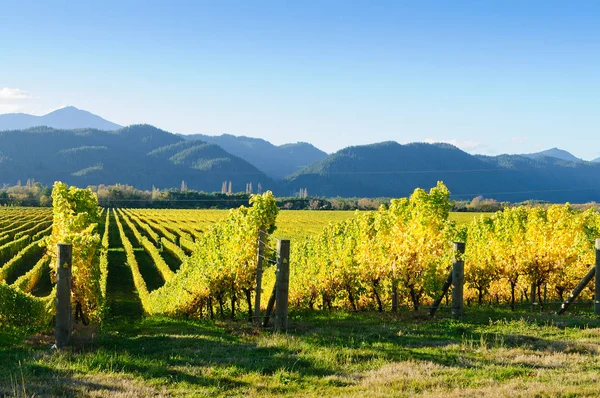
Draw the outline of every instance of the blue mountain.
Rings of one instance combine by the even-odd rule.
[[[45,126],[57,129],[77,129],[88,128],[107,131],[114,131],[122,128],[122,126],[106,120],[87,111],[70,106],[52,112],[42,116],[38,116],[21,113],[4,114],[0,115],[0,131],[17,130],[27,129],[38,126]]]

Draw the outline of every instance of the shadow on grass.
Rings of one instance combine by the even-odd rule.
[[[162,257],[169,266],[169,267],[173,272],[177,272],[179,269],[181,265],[181,261],[169,252],[167,250],[163,249],[161,253]]]
[[[114,214],[111,212],[109,231],[109,240],[108,263],[107,296],[108,312],[108,319],[126,319],[134,321],[142,317],[143,313],[142,305],[134,285],[132,273],[127,263],[126,255],[123,248],[117,225],[114,218]]]
[[[106,325],[103,335],[92,343],[79,347],[78,351],[68,350],[58,353],[36,347],[23,347],[0,351],[0,355],[7,360],[0,367],[0,386],[10,374],[14,377],[17,369],[23,374],[30,392],[44,395],[44,381],[53,380],[50,394],[67,395],[79,395],[83,388],[105,391],[120,388],[112,383],[104,384],[86,380],[81,381],[81,376],[98,374],[126,376],[150,382],[154,385],[172,385],[181,383],[187,388],[204,390],[215,394],[228,392],[249,387],[249,383],[243,377],[253,373],[257,377],[272,375],[283,369],[291,369],[305,376],[324,376],[333,374],[332,370],[319,367],[310,361],[300,357],[297,351],[280,346],[261,347],[258,343],[249,341],[209,322],[177,320],[162,318],[147,318],[134,323],[121,321]],[[272,392],[284,392],[286,388],[276,387]]]
[[[210,321],[192,321],[163,318],[146,318],[135,326],[127,326],[122,323],[113,323],[101,339],[87,349],[92,356],[109,347],[116,355],[113,360],[113,364],[118,360],[118,367],[125,369],[144,377],[180,376],[186,379],[182,374],[169,373],[173,367],[186,369],[213,367],[225,369],[233,374],[254,373],[269,375],[281,369],[291,367],[306,375],[324,376],[330,374],[329,370],[319,367],[300,357],[296,350],[274,345],[262,346],[257,342],[229,330]],[[198,384],[200,379],[187,377],[187,381],[193,384]],[[228,322],[224,325],[234,326],[241,324]],[[94,366],[101,366],[102,361]]]
[[[542,315],[493,310],[472,311],[460,320],[442,316],[429,320],[408,313],[394,314],[330,312],[294,312],[290,314],[290,335],[269,334],[258,330],[244,322],[190,320],[156,317],[131,319],[126,302],[128,288],[135,295],[129,273],[110,270],[117,280],[112,285],[116,307],[111,309],[113,316],[103,327],[102,335],[91,343],[78,346],[77,350],[51,354],[49,348],[16,343],[19,337],[7,333],[8,348],[0,348],[0,386],[7,382],[7,375],[22,371],[29,386],[39,395],[45,381],[54,381],[53,395],[76,395],[82,391],[121,391],[118,383],[81,378],[87,375],[139,380],[147,386],[179,386],[189,391],[200,390],[209,394],[240,394],[251,389],[278,394],[302,392],[302,385],[331,376],[349,375],[348,379],[336,378],[336,388],[352,384],[352,372],[382,364],[408,361],[429,362],[449,368],[459,368],[463,378],[485,377],[500,381],[523,376],[537,368],[559,368],[560,364],[523,360],[514,362],[487,354],[491,348],[519,348],[536,351],[541,355],[568,350],[585,353],[586,345],[575,340],[584,327],[600,327],[599,319]],[[295,373],[296,379],[288,384],[271,382],[280,372]],[[111,267],[124,260],[124,253],[114,250]]]
[[[138,261],[139,270],[146,284],[148,291],[151,292],[156,289],[161,287],[164,285],[164,281],[160,273],[151,257],[141,245],[141,244],[135,236],[128,223],[120,216],[120,219],[125,235],[133,246],[137,263]],[[121,243],[118,247],[122,247]]]
[[[143,315],[143,310],[142,305],[134,284],[131,270],[126,262],[126,255],[123,249],[110,249],[108,253],[108,259],[109,267],[107,287],[108,318],[119,319],[126,319],[133,321],[140,319]]]
[[[429,361],[444,366],[466,368],[475,368],[484,365],[506,365],[486,359],[475,351],[484,352],[491,348],[521,349],[537,351],[541,354],[560,352],[591,354],[597,353],[597,348],[564,334],[565,329],[573,331],[600,327],[600,319],[587,317],[557,316],[546,314],[539,315],[492,309],[474,311],[458,320],[445,316],[425,320],[422,315],[411,313],[390,314],[366,313],[297,313],[291,325],[293,334],[315,347],[329,348],[342,347],[361,352],[353,355],[352,360],[357,362],[377,357],[389,362],[411,360]],[[311,323],[305,323],[302,319],[308,319]]]

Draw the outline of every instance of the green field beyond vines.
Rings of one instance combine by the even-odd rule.
[[[599,218],[595,212],[575,212],[562,205],[547,209],[517,208],[501,214],[448,213],[448,193],[440,185],[428,193],[418,191],[412,199],[393,201],[389,210],[375,212],[311,211],[276,211],[269,196],[258,197],[249,210],[102,209],[93,242],[99,246],[99,261],[89,272],[98,279],[85,289],[94,291],[94,302],[82,295],[83,309],[97,325],[75,327],[73,346],[59,352],[50,349],[55,339],[48,319],[55,293],[51,279],[52,260],[42,241],[53,234],[51,209],[0,208],[0,396],[250,396],[476,396],[600,396],[600,318],[591,314],[591,284],[566,317],[553,315],[561,301],[581,278],[593,260],[593,238],[598,232]],[[291,239],[290,313],[288,333],[277,333],[248,322],[253,291],[258,227],[266,227],[261,309],[265,309],[275,281],[274,265],[277,238]],[[465,317],[452,319],[446,297],[436,318],[427,317],[426,310],[439,291],[453,257],[452,240],[467,240],[465,259]],[[533,281],[539,302],[534,313],[528,312],[528,292]]]
[[[355,215],[357,211],[333,211],[281,210],[277,218],[277,228],[274,234],[276,238],[299,240],[320,233],[327,224],[349,219]],[[215,222],[224,219],[230,210],[209,210],[205,209],[195,210],[181,210],[131,209],[135,214],[156,215],[157,219],[161,221],[165,221],[176,220],[187,224],[197,232],[202,232]],[[450,219],[460,225],[464,225],[468,223],[474,218],[488,213],[466,212],[455,212],[450,214]]]

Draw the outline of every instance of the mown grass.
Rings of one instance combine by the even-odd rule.
[[[240,396],[299,395],[314,396],[599,396],[600,389],[600,319],[590,316],[561,317],[512,312],[498,309],[471,309],[463,319],[455,320],[442,314],[431,321],[421,314],[401,313],[293,312],[290,316],[290,331],[286,334],[277,334],[254,327],[243,321],[178,320],[163,318],[120,318],[103,326],[98,335],[75,338],[74,347],[60,352],[51,351],[52,336],[31,330],[0,328],[0,395],[15,393],[14,380],[25,380],[16,384],[19,390],[36,396],[53,395],[144,396],[155,395]]]

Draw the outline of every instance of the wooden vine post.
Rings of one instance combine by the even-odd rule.
[[[288,311],[289,289],[290,263],[289,265],[290,251],[290,240],[278,240],[277,250],[278,254],[277,263],[276,286],[276,291],[275,300],[276,304],[275,315],[275,330],[280,331],[287,331],[288,323]]]
[[[57,269],[56,296],[56,327],[55,331],[56,347],[60,349],[68,345],[70,339],[72,323],[71,316],[71,291],[72,269],[72,245],[59,243],[57,246],[58,250]]]
[[[596,239],[595,242],[595,282],[594,305],[594,314],[599,315],[600,313],[600,239]]]
[[[260,324],[261,320],[261,309],[260,307],[261,303],[262,281],[262,265],[264,254],[265,230],[262,226],[259,232],[258,245],[257,261],[256,278],[255,301],[254,308],[254,322]]]
[[[431,307],[429,313],[430,316],[434,316],[442,301],[444,297],[447,293],[452,284],[452,280],[453,270],[450,270],[449,274],[442,287],[442,290],[440,295],[439,296],[434,302]]]
[[[455,258],[452,268],[452,301],[451,308],[453,317],[457,317],[462,316],[464,313],[463,292],[464,288],[464,262],[463,257],[465,250],[465,242],[454,242]]]
[[[538,304],[536,298],[537,286],[538,285],[534,282],[531,283],[530,292],[530,311],[535,313],[536,307]]]
[[[583,279],[579,283],[568,297],[561,306],[561,307],[557,313],[559,315],[563,314],[575,300],[587,285],[595,276],[597,267],[591,267],[591,268]]]
[[[561,307],[557,313],[559,315],[563,314],[575,300],[578,296],[592,279],[595,278],[594,308],[594,314],[600,314],[600,270],[600,239],[595,239],[595,266],[593,266],[575,288],[566,300],[562,303]]]
[[[274,287],[268,303],[264,320],[263,326],[267,328],[274,306],[275,308],[275,330],[282,331],[287,331],[288,315],[289,285],[289,264],[290,244],[290,240],[278,240],[277,249],[277,260],[276,279]]]
[[[392,268],[394,277],[392,279],[392,312],[396,313],[397,312],[398,312],[399,303],[398,294],[398,282],[395,277],[396,273],[396,262],[395,260],[392,264]]]

